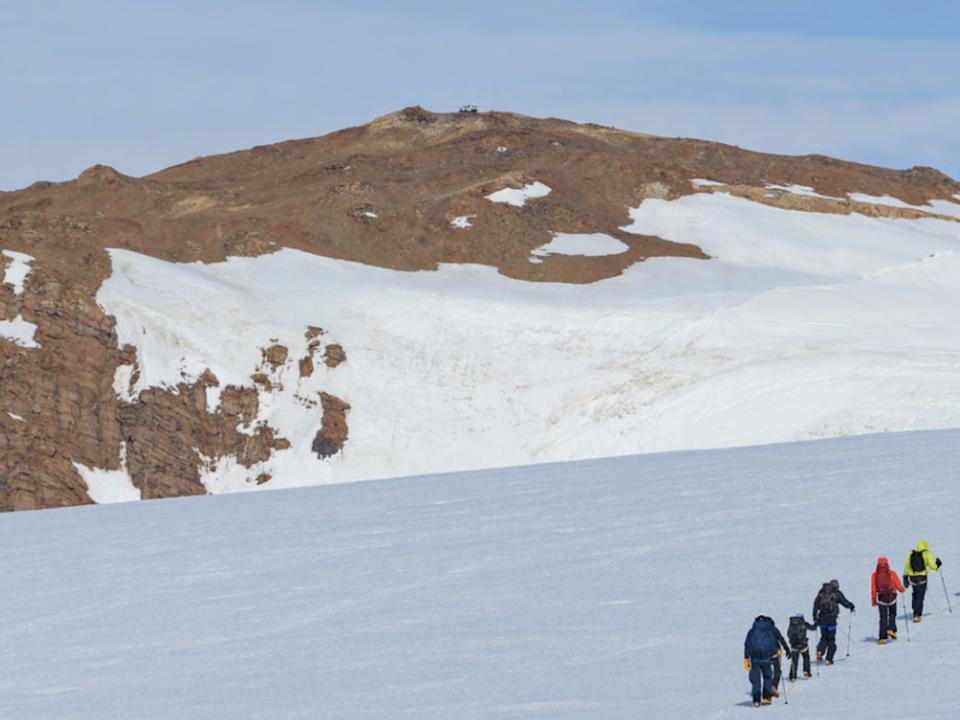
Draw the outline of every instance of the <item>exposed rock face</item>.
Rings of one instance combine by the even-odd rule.
[[[347,440],[348,430],[346,415],[351,406],[336,396],[321,392],[321,404],[323,412],[322,427],[315,437],[312,446],[313,451],[321,458],[331,457],[342,450]]]
[[[334,368],[346,361],[346,354],[342,346],[334,343],[326,346],[324,352],[324,363],[330,368]]]
[[[95,302],[97,290],[112,271],[106,248],[119,247],[170,260],[214,262],[236,255],[256,256],[287,247],[397,270],[435,269],[439,263],[476,263],[494,266],[505,275],[531,281],[586,283],[620,274],[630,265],[655,256],[707,257],[699,248],[621,231],[630,221],[628,210],[647,198],[671,199],[696,192],[728,192],[763,203],[807,211],[922,217],[932,213],[850,200],[848,194],[887,195],[917,206],[934,199],[953,200],[960,185],[934,169],[887,170],[817,156],[793,157],[766,155],[709,142],[638,135],[609,128],[499,113],[439,114],[412,107],[360,126],[315,139],[293,141],[190,161],[145,178],[130,178],[106,166],[93,166],[71,183],[37,183],[22,191],[0,194],[0,249],[19,251],[35,258],[21,294],[0,282],[0,320],[22,319],[36,328],[29,344],[0,338],[0,511],[91,502],[76,466],[120,470],[125,445],[126,470],[144,498],[206,493],[202,475],[218,458],[231,457],[247,468],[288,447],[290,441],[257,421],[260,392],[272,392],[285,381],[276,373],[290,361],[290,349],[277,343],[263,349],[264,364],[241,386],[222,387],[211,372],[176,387],[136,389],[142,360],[133,347],[119,347],[114,322]],[[559,233],[605,233],[628,246],[626,253],[595,257],[552,255],[530,263],[530,252]],[[319,457],[334,458],[348,442],[347,401],[321,392],[322,428],[311,445]],[[319,325],[305,329],[308,353],[290,362],[301,379],[336,370],[351,349],[325,340]],[[490,202],[488,194],[536,182],[549,186],[550,193],[519,206]],[[768,186],[807,185],[824,198],[785,192]],[[722,185],[694,186],[693,178],[706,178]],[[220,394],[217,408],[207,402],[214,388]],[[269,473],[260,473],[255,482],[269,484]]]

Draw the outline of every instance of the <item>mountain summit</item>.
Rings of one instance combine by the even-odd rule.
[[[959,301],[960,184],[932,168],[889,170],[819,156],[781,157],[700,140],[658,137],[508,113],[434,113],[415,106],[330,135],[192,160],[140,179],[98,164],[66,183],[42,183],[0,196],[0,510],[274,487],[647,451],[742,444],[960,424],[960,385],[955,376],[960,338],[941,310]]]

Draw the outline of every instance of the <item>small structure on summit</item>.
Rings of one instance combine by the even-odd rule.
[[[478,106],[474,104],[465,104],[460,107],[459,110],[460,113],[478,113]]]

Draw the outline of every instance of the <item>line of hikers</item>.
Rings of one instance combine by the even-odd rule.
[[[841,592],[839,582],[835,579],[823,584],[813,603],[813,623],[808,623],[801,612],[790,618],[786,640],[771,617],[759,615],[746,637],[744,647],[744,667],[749,672],[754,706],[768,705],[780,694],[777,688],[782,682],[781,658],[784,654],[790,658],[789,681],[796,682],[799,662],[802,656],[804,678],[811,678],[811,663],[807,631],[820,632],[815,654],[818,665],[824,660],[827,666],[833,665],[837,648],[836,639],[840,606],[854,613],[856,608]],[[895,571],[891,570],[886,557],[880,557],[871,578],[871,604],[879,610],[878,645],[897,638],[896,609],[898,593],[906,593],[906,587]],[[903,575],[907,585],[913,589],[912,601],[913,623],[921,622],[929,572],[940,571],[942,561],[933,555],[926,541],[921,540],[907,556]]]

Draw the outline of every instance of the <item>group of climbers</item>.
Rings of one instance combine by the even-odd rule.
[[[756,618],[745,639],[744,652],[744,666],[749,672],[754,706],[768,705],[779,695],[778,686],[781,681],[781,657],[784,653],[790,658],[789,681],[796,682],[799,662],[803,658],[803,677],[811,678],[811,662],[807,633],[814,630],[820,634],[815,653],[817,662],[825,661],[826,665],[833,665],[837,647],[836,638],[840,606],[854,613],[856,608],[841,592],[839,582],[835,579],[823,584],[814,601],[812,623],[808,623],[801,612],[790,618],[786,641],[771,618],[762,614]],[[914,623],[921,622],[928,574],[940,570],[942,561],[933,555],[926,541],[921,540],[907,556],[903,575],[907,586],[890,567],[887,557],[880,557],[871,578],[871,602],[879,611],[879,630],[877,642],[882,645],[897,637],[896,608],[899,593],[905,593],[908,586],[913,589],[912,606]]]

